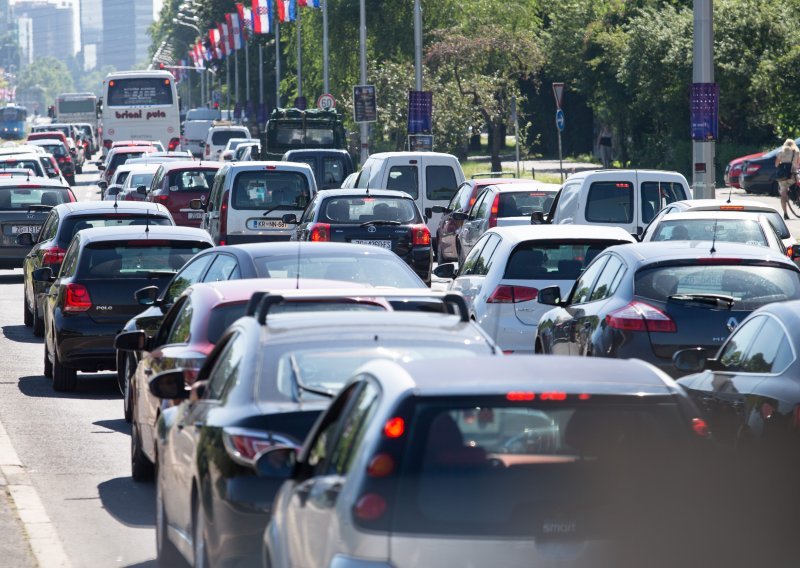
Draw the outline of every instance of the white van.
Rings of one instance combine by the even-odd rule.
[[[305,163],[286,162],[249,161],[245,162],[227,163],[218,170],[207,202],[204,206],[205,212],[200,226],[208,231],[217,245],[225,245],[257,242],[289,240],[295,229],[295,225],[283,223],[284,214],[294,213],[298,219],[318,190],[311,167]],[[192,208],[198,208],[200,200],[193,200]]]
[[[229,140],[233,138],[243,138],[250,139],[251,135],[247,127],[241,126],[235,126],[225,122],[223,125],[216,121],[213,126],[208,129],[204,146],[203,160],[208,160],[221,161],[221,155]]]
[[[208,130],[212,127],[214,122],[221,119],[221,114],[219,110],[207,108],[197,108],[188,110],[183,127],[183,134],[181,142],[182,149],[190,151],[195,157],[202,157],[204,145],[207,138]]]
[[[362,189],[371,188],[404,191],[413,197],[418,207],[424,214],[427,225],[432,235],[436,234],[441,213],[433,213],[431,208],[438,205],[446,207],[465,177],[458,159],[454,155],[432,152],[385,152],[371,155],[364,164],[354,186]],[[436,243],[432,244],[436,251]]]
[[[574,174],[567,179],[555,199],[546,223],[613,226],[621,227],[634,236],[640,236],[647,225],[664,206],[675,201],[692,199],[692,191],[684,176],[676,172],[653,170],[596,170]]]

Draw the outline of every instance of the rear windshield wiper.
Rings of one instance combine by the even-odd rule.
[[[714,306],[723,306],[727,309],[731,309],[735,302],[735,298],[729,295],[715,294],[675,294],[668,297],[668,301],[679,302],[695,302],[708,304]]]
[[[371,220],[360,224],[360,227],[366,227],[372,225],[387,225],[398,226],[404,224],[399,221],[391,220]]]
[[[297,361],[294,355],[290,355],[289,360],[297,388],[298,388],[298,399],[301,398],[301,394],[303,391],[327,398],[333,398],[336,394],[328,390],[309,386],[304,384]]]
[[[291,204],[284,204],[282,203],[270,209],[269,209],[262,214],[262,216],[266,216],[275,211],[282,208],[291,207]]]

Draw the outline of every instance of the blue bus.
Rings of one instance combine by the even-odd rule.
[[[22,140],[26,135],[26,125],[27,111],[25,107],[10,104],[0,110],[0,138],[6,140]]]

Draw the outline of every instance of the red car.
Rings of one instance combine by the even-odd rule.
[[[219,162],[186,160],[188,161],[171,161],[162,164],[156,173],[153,184],[147,195],[147,201],[163,204],[171,213],[177,225],[195,227],[200,227],[203,211],[193,210],[189,207],[190,200],[207,198],[215,176],[218,169],[223,165]]]
[[[733,160],[727,165],[724,176],[725,185],[730,187],[741,188],[739,180],[745,161],[752,159],[758,158],[764,155],[764,152],[757,153],[742,157],[737,158]]]

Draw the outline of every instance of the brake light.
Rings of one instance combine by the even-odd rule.
[[[614,311],[606,316],[606,323],[610,328],[626,331],[634,331],[665,332],[669,333],[676,332],[677,328],[675,322],[666,314],[657,308],[645,303],[637,301],[633,301],[624,307]]]
[[[399,417],[394,417],[386,421],[384,428],[384,433],[386,437],[394,439],[399,438],[404,434],[405,428],[405,423],[403,418]]]
[[[66,250],[62,248],[58,247],[49,247],[51,248],[42,249],[43,251],[42,264],[48,265],[49,264],[60,264],[63,260]]]
[[[268,433],[255,430],[250,430],[238,428],[234,429],[229,429],[225,428],[222,435],[224,447],[231,458],[236,462],[245,465],[254,465],[259,455],[266,450],[272,447],[274,444]]]
[[[489,228],[497,227],[497,222],[499,210],[499,201],[501,195],[497,194],[494,199],[491,208],[488,223]]]
[[[692,429],[697,436],[701,437],[706,438],[710,436],[711,432],[706,422],[699,418],[692,418]]]
[[[223,192],[221,204],[220,208],[219,225],[220,245],[225,246],[227,238],[228,207],[229,189]]]
[[[744,206],[738,205],[724,205],[719,208],[722,211],[742,211],[744,210]]]
[[[378,453],[370,461],[367,468],[367,475],[374,478],[382,478],[387,477],[393,473],[395,469],[395,462],[391,455],[387,453]]]
[[[104,148],[110,149],[112,146],[113,141],[109,139],[105,139],[104,138],[103,143]]]
[[[176,137],[172,137],[174,138],[171,138],[168,144],[168,149],[169,151],[173,151],[177,149],[177,148],[180,144],[180,139]]]
[[[539,399],[545,401],[543,400],[558,401],[562,401],[566,400],[567,396],[565,392],[555,391],[557,392],[544,392],[540,394]]]
[[[315,242],[325,242],[330,241],[330,224],[324,223],[315,223],[311,225],[310,241]]]
[[[64,304],[62,308],[64,312],[83,312],[89,310],[92,306],[91,298],[87,289],[83,284],[72,283],[65,286]]]
[[[498,285],[490,296],[486,301],[488,303],[515,303],[536,300],[538,293],[538,289],[522,286]]]
[[[789,245],[791,246],[787,247],[787,253],[786,251],[787,257],[792,258],[793,256],[793,245]]]
[[[64,156],[61,156],[57,158],[57,161],[60,163],[64,163],[66,161]]]
[[[378,520],[386,513],[387,507],[387,503],[384,497],[374,493],[368,493],[360,497],[353,508],[353,513],[357,519],[368,522]]]
[[[535,393],[526,391],[513,391],[506,394],[506,399],[510,401],[533,401],[535,398]]]
[[[412,246],[430,246],[431,242],[431,236],[430,232],[428,228],[424,223],[419,225],[412,225],[410,228],[412,232]]]
[[[169,196],[165,195],[155,195],[152,200],[156,203],[166,204],[169,200]]]

